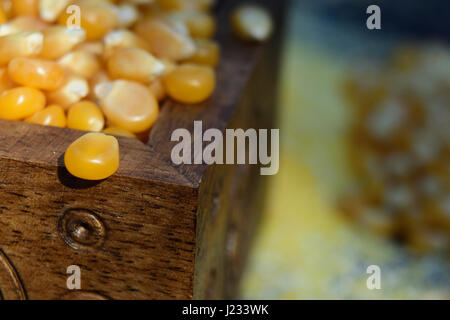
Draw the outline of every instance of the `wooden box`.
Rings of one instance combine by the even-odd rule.
[[[191,299],[232,298],[236,296],[240,275],[245,262],[248,247],[261,211],[267,177],[260,176],[258,166],[238,165],[173,165],[170,156],[174,143],[170,142],[171,132],[178,128],[193,129],[194,120],[203,120],[203,129],[250,128],[274,128],[276,79],[278,68],[279,37],[264,45],[244,44],[232,36],[228,22],[230,10],[238,1],[219,1],[218,12],[220,27],[218,38],[222,46],[222,59],[218,72],[217,90],[211,99],[200,105],[188,106],[169,101],[163,105],[160,118],[150,133],[148,146],[135,139],[120,138],[121,167],[115,175],[103,181],[93,182],[79,180],[71,176],[64,167],[63,156],[68,145],[84,133],[75,130],[46,127],[20,122],[0,121],[0,299]],[[69,276],[67,269],[72,264],[81,268],[81,290],[69,290],[66,283]],[[282,8],[280,1],[261,1],[270,7],[277,20],[281,16]],[[280,33],[280,22],[276,29]]]

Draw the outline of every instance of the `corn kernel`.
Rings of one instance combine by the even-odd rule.
[[[11,89],[14,85],[8,74],[8,70],[5,68],[0,68],[0,94],[7,90]]]
[[[43,21],[35,17],[29,16],[19,16],[5,23],[0,26],[0,35],[2,36],[16,33],[26,31],[41,31],[50,26]]]
[[[132,32],[128,30],[116,30],[107,34],[104,38],[104,58],[107,59],[117,50],[123,48],[139,48],[150,52],[150,46],[141,38]]]
[[[138,36],[139,36],[148,42],[151,52],[160,58],[165,58],[176,61],[187,59],[194,55],[196,50],[195,44],[190,37],[178,31],[167,23],[159,19],[147,19],[136,26],[135,30]]]
[[[101,41],[91,41],[89,42],[85,42],[80,44],[76,46],[74,50],[80,50],[88,52],[97,56],[100,57],[104,55],[105,48],[103,42]]]
[[[199,103],[209,98],[214,90],[216,81],[215,77],[215,73],[213,69],[209,67],[190,64],[184,64],[177,68],[167,76],[165,77],[164,82],[168,95],[179,102],[191,104]]]
[[[12,1],[14,0],[0,0],[0,7],[1,9],[4,13],[7,19],[9,19],[13,16],[12,7]]]
[[[211,38],[214,36],[216,29],[216,23],[214,18],[208,13],[203,12],[195,10],[187,10],[168,15],[167,19],[174,22],[179,21],[183,22],[187,28],[189,33],[191,37],[196,38]]]
[[[182,0],[156,0],[157,5],[163,10],[166,11],[180,11],[189,8],[189,4],[188,1]]]
[[[162,101],[166,96],[166,91],[162,80],[160,79],[156,79],[150,83],[149,88],[149,89],[153,95],[158,101]]]
[[[111,126],[101,131],[104,133],[110,135],[126,137],[132,138],[136,138],[136,135],[124,129],[117,127]]]
[[[95,102],[98,102],[97,95],[96,97],[95,91],[95,87],[100,84],[103,83],[107,83],[111,82],[111,79],[106,71],[102,70],[101,70],[95,74],[90,80],[89,78],[89,91],[90,91],[88,96],[89,100],[91,100]]]
[[[33,16],[37,17],[39,13],[39,0],[13,0],[12,3],[12,8],[13,14],[17,16],[22,15]]]
[[[48,92],[47,96],[50,103],[59,105],[66,109],[71,105],[76,103],[86,97],[89,93],[89,86],[88,81],[84,78],[75,75],[71,75],[66,77],[64,84],[57,90]]]
[[[48,22],[55,22],[61,14],[72,1],[73,0],[40,0],[39,3],[39,10],[41,19]]]
[[[15,58],[8,64],[8,71],[11,79],[21,85],[46,90],[56,90],[63,84],[64,78],[64,70],[55,62],[45,60],[28,58]]]
[[[186,62],[197,64],[206,65],[215,68],[218,64],[220,56],[220,48],[217,42],[209,40],[205,40],[201,39],[196,41],[197,47],[196,53],[190,58]]]
[[[118,170],[119,164],[119,145],[117,140],[115,137],[101,133],[87,133],[73,142],[67,149],[64,158],[66,168],[73,176],[87,180],[100,180],[105,179],[112,175]]]
[[[58,63],[73,74],[89,79],[93,76],[100,70],[101,66],[98,57],[94,54],[87,51],[77,50],[78,51],[73,51],[67,54],[57,61]]]
[[[57,105],[50,105],[44,109],[35,113],[31,116],[25,119],[26,122],[43,125],[45,126],[66,127],[66,116],[63,108]]]
[[[81,15],[81,28],[86,31],[87,40],[96,40],[100,39],[105,35],[116,27],[118,23],[117,15],[112,5],[106,2],[97,0],[81,0],[76,3],[80,7]],[[67,12],[63,12],[59,18],[59,23],[64,26],[67,26],[67,23],[70,16]]]
[[[165,65],[165,70],[163,74],[163,76],[166,76],[176,69],[178,66],[178,64],[168,59],[163,58],[163,59],[159,60]]]
[[[29,57],[37,55],[41,52],[43,43],[43,37],[42,33],[36,32],[23,32],[14,34],[2,37],[0,37],[0,65],[4,65],[8,63],[13,59],[17,57]]]
[[[209,10],[215,2],[214,0],[155,0],[158,6],[165,11],[181,11],[189,9],[193,9],[205,11]]]
[[[2,8],[1,6],[0,9],[0,24],[1,24],[5,23],[8,19],[7,15],[6,14]]]
[[[45,95],[40,91],[36,89],[27,87],[16,87],[18,88],[11,89],[2,93],[0,97],[0,119],[13,120],[18,120],[26,118],[41,110],[45,107],[46,101]]]
[[[60,26],[53,26],[46,29],[42,32],[44,36],[44,41],[42,50],[40,54],[41,57],[47,59],[57,59],[70,52],[74,47],[82,42],[86,39],[86,32],[82,29],[68,28]]]
[[[67,121],[67,126],[72,129],[82,130],[87,131],[95,131],[100,132],[104,127],[104,123],[105,123],[103,115],[101,111],[95,103],[88,101],[81,101],[71,106],[68,112]]]
[[[109,74],[113,79],[118,79],[120,78],[132,80],[140,82],[148,83],[163,73],[165,69],[165,65],[150,54],[150,53],[138,48],[122,48],[113,53],[107,62]]]
[[[124,80],[118,80],[110,83],[103,83],[96,86],[95,91],[101,103],[102,110],[112,125],[119,127],[134,133],[144,131],[148,129],[153,125],[157,118],[159,113],[159,108],[157,100],[151,93],[149,89],[143,85],[135,82]]]
[[[138,10],[135,6],[130,4],[124,3],[116,7],[116,12],[118,20],[118,24],[117,27],[122,28],[127,28],[135,24],[139,18],[139,14]]]
[[[257,5],[247,4],[239,7],[232,13],[231,23],[235,34],[240,38],[247,41],[266,41],[271,35],[274,29],[272,18],[266,9]]]

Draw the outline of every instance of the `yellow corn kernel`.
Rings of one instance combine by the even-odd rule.
[[[271,35],[274,28],[272,18],[269,13],[265,8],[258,5],[246,4],[237,8],[233,13],[231,19],[233,30],[238,37],[246,41],[266,41]]]
[[[36,32],[23,32],[14,34],[2,37],[0,37],[0,65],[4,65],[8,63],[13,59],[17,57],[28,57],[38,55],[41,51],[43,43],[43,37],[42,33]]]
[[[150,47],[150,51],[159,58],[166,58],[175,61],[183,60],[189,58],[195,53],[196,49],[195,44],[189,36],[178,31],[167,23],[159,19],[148,19],[143,21],[136,26],[135,30],[138,36],[147,41]]]
[[[123,48],[114,52],[110,58],[109,58],[107,63],[109,75],[114,79],[118,79],[122,78],[141,82],[148,83],[163,73],[165,69],[165,65],[146,51],[138,48]]]
[[[159,107],[156,99],[147,87],[138,83],[126,80],[119,80],[109,83],[101,83],[95,87],[96,94],[100,101],[103,112],[112,125],[119,127],[134,133],[146,131],[153,125],[157,118],[159,113]]]
[[[8,66],[9,75],[12,80],[21,85],[46,90],[56,90],[63,84],[65,75],[63,68],[53,61],[29,58],[16,58],[11,60]]]
[[[165,11],[179,11],[187,8],[188,5],[186,1],[184,0],[156,0],[158,7]]]
[[[218,1],[214,0],[193,0],[195,9],[200,10],[205,12],[210,11],[216,3]]]
[[[206,13],[197,12],[191,16],[193,17],[188,17],[185,22],[189,30],[190,34],[193,38],[212,38],[216,31],[216,24],[215,20],[211,15]]]
[[[49,26],[47,24],[34,17],[28,16],[19,16],[0,25],[0,36],[12,35],[20,32],[29,31],[34,31],[32,32],[41,31]]]
[[[11,89],[2,93],[0,97],[0,119],[13,120],[18,120],[26,118],[41,110],[45,107],[46,101],[45,95],[40,91],[36,89],[27,87],[16,87],[18,88]]]
[[[9,19],[13,16],[12,7],[12,1],[14,0],[0,0],[0,7],[1,9],[4,13],[7,19]]]
[[[48,22],[55,22],[61,14],[72,1],[73,0],[40,0],[39,3],[39,10],[41,19]]]
[[[0,68],[0,94],[7,90],[11,89],[14,85],[8,74],[8,70],[5,68]]]
[[[7,15],[6,14],[0,5],[0,24],[1,24],[5,23],[8,19]]]
[[[74,50],[80,50],[88,52],[95,55],[99,57],[103,56],[105,50],[104,45],[102,41],[91,41],[89,42],[85,42],[81,43],[74,48]]]
[[[150,83],[149,88],[149,89],[153,95],[158,101],[162,101],[166,96],[166,91],[162,80],[160,79],[156,79]]]
[[[41,31],[50,26],[43,21],[35,17],[31,16],[19,16],[15,18],[0,26],[0,35],[2,36],[16,33],[26,31]]]
[[[67,149],[65,153],[64,160],[66,168],[73,176],[87,180],[100,180],[105,179],[114,174],[119,169],[119,145],[117,140],[115,137],[101,133],[87,133],[73,142]]]
[[[67,124],[68,128],[87,131],[94,131],[98,132],[103,129],[105,124],[104,117],[101,111],[95,103],[88,101],[80,101],[69,108],[67,119]]]
[[[57,90],[48,92],[47,96],[50,103],[59,105],[66,109],[72,105],[78,102],[84,98],[89,94],[89,86],[88,81],[84,78],[78,76],[72,75],[67,76],[63,85]]]
[[[138,10],[135,5],[124,3],[116,7],[116,12],[118,20],[118,24],[117,27],[122,28],[127,28],[135,24],[139,18],[139,14]]]
[[[57,59],[61,57],[69,52],[78,44],[83,42],[86,38],[86,32],[82,29],[68,28],[61,26],[52,26],[42,31],[44,37],[44,41],[42,50],[40,54],[41,57],[47,59]]]
[[[205,11],[210,9],[214,2],[213,0],[156,0],[158,7],[165,11],[182,11],[190,9],[195,9]]]
[[[178,65],[177,63],[165,58],[164,58],[160,60],[165,66],[165,70],[163,74],[163,76],[165,76],[169,74],[173,71],[178,67]]]
[[[191,104],[199,103],[209,98],[212,94],[215,88],[216,79],[214,70],[210,67],[191,64],[183,64],[176,69],[164,78],[164,84],[168,94],[172,98],[180,102]]]
[[[90,91],[88,96],[89,100],[96,101],[97,103],[97,97],[95,94],[95,87],[100,84],[103,83],[107,83],[111,82],[111,79],[106,71],[102,70],[100,70],[90,79],[89,80],[89,91]]]
[[[218,43],[214,41],[201,39],[196,41],[197,47],[196,53],[190,58],[186,61],[191,63],[205,65],[215,68],[218,64],[220,56],[220,47]]]
[[[95,54],[85,51],[81,50],[77,50],[69,53],[64,56],[57,62],[67,70],[76,75],[89,79],[93,76],[100,70],[101,66],[98,58]]]
[[[211,38],[214,36],[216,29],[216,24],[215,20],[211,14],[203,12],[196,10],[187,10],[171,14],[166,17],[168,20],[173,22],[180,21],[184,23],[187,28],[189,33],[191,37],[196,38]]]
[[[117,15],[112,5],[106,2],[97,0],[81,0],[76,3],[80,7],[81,13],[80,22],[82,27],[86,32],[87,41],[100,39],[109,32],[116,27],[118,22]],[[63,12],[59,18],[59,23],[64,26],[67,26],[67,23],[70,16],[67,12]]]
[[[107,34],[104,38],[104,58],[107,59],[118,49],[125,48],[139,48],[148,51],[150,50],[150,46],[142,39],[132,32],[128,30],[116,30]]]
[[[136,138],[136,135],[124,129],[117,127],[111,126],[101,131],[104,133],[110,135],[119,136],[123,137]]]
[[[13,0],[12,3],[12,9],[13,13],[15,16],[24,15],[29,16],[33,16],[37,17],[39,14],[39,0]]]
[[[44,109],[35,113],[31,116],[25,119],[26,122],[43,125],[45,126],[66,127],[66,116],[64,110],[61,106],[55,105],[50,105]]]

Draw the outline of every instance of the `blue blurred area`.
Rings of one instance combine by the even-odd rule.
[[[324,1],[306,1],[311,8],[316,8],[319,17],[328,21],[327,23],[344,24],[358,28],[361,24],[365,16],[364,13],[369,5],[376,4],[381,8],[382,16],[382,28],[381,33],[394,33],[413,38],[422,39],[428,39],[450,41],[450,1],[444,0],[380,0],[376,1],[372,0],[351,0],[329,1]]]

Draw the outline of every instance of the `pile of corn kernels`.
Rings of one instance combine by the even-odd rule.
[[[450,50],[439,46],[430,46],[425,48],[410,47],[400,48],[386,68],[361,70],[361,74],[354,77],[349,83],[347,92],[356,109],[357,118],[352,133],[352,161],[360,177],[361,184],[355,194],[343,203],[348,215],[379,232],[404,240],[418,251],[436,250],[441,251],[449,251],[450,245]]]
[[[213,40],[216,28],[216,22],[211,12],[215,0],[0,0],[0,119],[21,120],[37,124],[77,129],[91,132],[73,143],[65,154],[66,168],[76,177],[92,180],[104,179],[115,172],[119,165],[119,151],[118,142],[114,135],[146,139],[159,114],[159,104],[167,97],[185,104],[196,104],[205,101],[212,95],[216,85],[215,68],[218,64],[220,52],[219,44]],[[270,18],[264,10],[250,6],[237,10],[233,17],[234,28],[241,38],[251,40],[266,40],[272,29]]]

